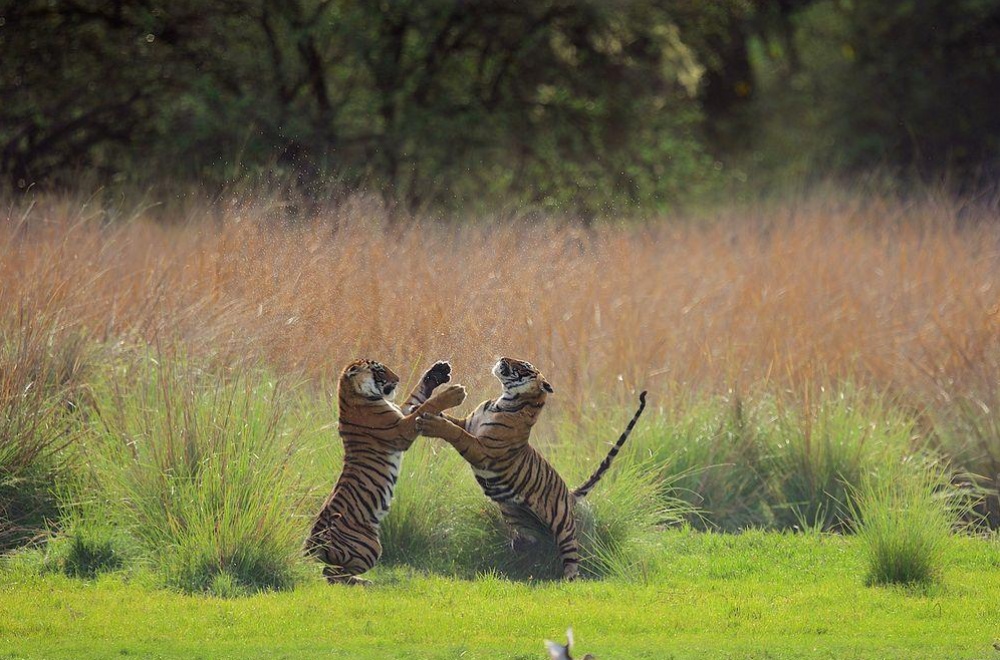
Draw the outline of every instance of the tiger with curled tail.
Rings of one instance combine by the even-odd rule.
[[[645,406],[646,391],[640,393],[640,405],[627,427],[595,472],[577,490],[571,491],[553,467],[529,443],[529,434],[553,388],[530,363],[502,357],[492,370],[503,387],[502,396],[494,401],[485,401],[464,419],[427,412],[420,415],[416,428],[425,436],[440,438],[454,446],[472,467],[476,479],[486,495],[499,505],[502,515],[515,533],[514,544],[530,539],[532,530],[542,527],[554,536],[563,565],[564,578],[571,580],[578,576],[581,557],[575,531],[574,504],[591,491],[608,469],[628,437]]]
[[[388,512],[396,482],[400,473],[403,452],[409,448],[417,436],[416,423],[421,414],[438,414],[463,402],[467,393],[462,385],[450,385],[436,392],[435,388],[450,381],[451,366],[446,362],[438,362],[425,373],[401,409],[390,401],[400,378],[383,364],[370,360],[357,360],[344,368],[338,384],[339,414],[339,432],[344,445],[344,467],[335,487],[320,511],[305,544],[305,552],[326,564],[323,572],[330,583],[360,584],[368,581],[356,577],[373,567],[381,554],[379,523]]]

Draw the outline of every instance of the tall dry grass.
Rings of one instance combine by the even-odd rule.
[[[591,230],[544,220],[390,223],[379,209],[357,201],[290,224],[282,207],[269,200],[237,199],[209,205],[190,200],[171,213],[156,208],[127,211],[70,195],[6,201],[0,216],[0,308],[59,318],[102,339],[183,344],[188,353],[226,362],[261,358],[275,369],[330,379],[346,361],[361,355],[380,359],[407,376],[436,358],[452,359],[457,378],[471,387],[470,404],[493,389],[488,367],[501,353],[528,358],[545,371],[558,392],[552,406],[574,412],[600,400],[626,400],[635,389],[718,391],[759,387],[797,392],[844,380],[900,395],[915,406],[932,399],[995,390],[1000,367],[1000,228],[996,211],[975,211],[929,196],[920,203],[830,195],[692,220],[603,225]]]

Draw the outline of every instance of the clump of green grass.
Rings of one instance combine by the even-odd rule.
[[[475,536],[476,530],[467,527],[476,524],[468,514],[470,507],[475,507],[485,498],[474,482],[470,467],[454,449],[444,443],[420,437],[405,455],[391,510],[381,524],[381,540],[384,550],[381,562],[389,566],[404,564],[429,570],[448,573],[459,570],[460,556],[456,550],[470,534]]]
[[[74,335],[60,335],[52,324],[39,319],[4,319],[0,328],[0,553],[41,536],[57,514],[54,486],[60,475],[62,464],[61,450],[71,441],[71,425],[67,415],[77,408],[73,402],[86,361],[86,347],[83,339]]]
[[[769,523],[766,475],[761,468],[766,448],[754,405],[738,396],[728,398],[706,398],[671,407],[659,415],[654,414],[641,421],[625,449],[640,460],[647,461],[659,476],[660,498],[681,498],[689,504],[688,520],[696,529],[716,528],[730,532]]]
[[[1000,385],[983,389],[982,395],[965,395],[952,397],[945,405],[939,404],[931,408],[930,415],[934,430],[933,436],[938,450],[949,456],[953,463],[965,470],[964,480],[982,490],[983,497],[976,503],[976,514],[992,529],[1000,529]]]
[[[167,583],[188,591],[247,591],[288,588],[295,581],[304,524],[299,476],[290,468],[298,434],[286,428],[283,415],[288,400],[281,385],[254,371],[209,376],[194,373],[179,359],[161,364],[150,358],[127,368],[119,367],[95,385],[94,416],[82,458],[91,468],[81,499],[127,530],[139,543],[145,560],[156,566]]]
[[[580,571],[587,577],[615,577],[621,579],[641,579],[649,575],[652,567],[651,560],[659,531],[666,526],[677,525],[691,517],[692,509],[691,504],[670,493],[671,483],[658,473],[652,461],[636,462],[627,460],[614,466],[614,474],[603,479],[598,488],[577,505],[578,532],[583,560]]]
[[[926,584],[932,582],[940,575],[953,527],[957,519],[956,510],[962,507],[961,493],[952,487],[947,470],[936,462],[914,458],[908,460],[888,463],[862,479],[856,493],[853,509],[855,516],[854,528],[865,552],[868,570],[867,579],[868,584]]]
[[[118,571],[124,568],[130,559],[131,552],[130,541],[119,531],[109,526],[97,523],[90,526],[79,524],[73,526],[62,541],[66,549],[58,553],[59,564],[63,572],[72,577],[93,578],[103,573]]]
[[[836,393],[824,396],[814,407],[806,404],[801,411],[776,408],[770,442],[769,478],[771,485],[771,504],[777,526],[784,528],[842,530],[851,518],[851,495],[869,470],[886,462],[897,461],[913,450],[914,423],[900,411],[885,405],[878,396],[868,396],[846,388]]]

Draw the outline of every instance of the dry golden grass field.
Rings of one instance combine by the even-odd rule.
[[[429,359],[452,359],[456,375],[478,395],[492,389],[488,368],[501,353],[522,357],[537,364],[557,387],[557,405],[568,413],[603,400],[625,401],[638,388],[677,393],[755,389],[806,395],[817,387],[846,380],[896,396],[916,407],[966,394],[992,407],[1000,371],[1000,228],[995,211],[969,209],[930,195],[916,202],[826,194],[787,203],[708,214],[704,217],[601,224],[591,229],[554,221],[390,222],[377,206],[359,201],[290,222],[281,204],[245,198],[212,205],[188,202],[171,211],[159,207],[113,212],[93,199],[69,196],[6,203],[0,225],[0,305],[7,323],[47,321],[67,330],[82,329],[95,338],[179,345],[193,355],[224,361],[256,359],[277,370],[329,380],[346,361],[361,355],[379,358],[406,377]]]

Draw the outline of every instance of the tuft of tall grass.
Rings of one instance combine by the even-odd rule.
[[[651,461],[627,461],[615,466],[615,474],[601,481],[597,489],[577,504],[578,533],[581,541],[581,574],[593,577],[613,577],[626,580],[637,580],[648,576],[653,567],[651,559],[657,555],[651,548],[658,542],[658,533],[666,526],[677,525],[691,517],[692,509],[689,503],[673,494],[669,479],[665,481]]]
[[[134,542],[124,530],[117,529],[103,521],[75,521],[71,519],[63,521],[64,536],[51,542],[54,547],[51,551],[58,566],[64,573],[72,577],[92,579],[103,573],[113,572],[124,569],[134,558]]]
[[[19,319],[4,318],[0,327],[0,553],[39,536],[57,516],[55,486],[63,465],[62,449],[72,440],[72,427],[68,414],[77,408],[75,402],[83,372],[88,364],[87,344],[79,335],[59,334],[57,326],[40,318],[25,318],[23,314]]]
[[[283,424],[288,399],[281,383],[255,371],[200,375],[181,361],[162,363],[151,357],[132,366],[115,368],[94,385],[94,421],[90,426],[82,457],[92,471],[80,494],[85,516],[114,521],[138,541],[143,556],[169,584],[188,590],[226,593],[290,587],[295,580],[305,522],[299,475],[291,468],[299,433]]]
[[[785,528],[804,528],[839,531],[849,522],[852,510],[851,498],[855,488],[861,483],[868,471],[888,462],[898,461],[915,449],[914,422],[900,410],[887,405],[878,395],[861,393],[846,387],[836,392],[824,394],[817,403],[804,405],[802,410],[776,408],[767,469],[771,486],[771,505],[777,526]]]
[[[768,450],[763,438],[766,430],[758,426],[757,404],[741,396],[719,397],[707,396],[671,406],[660,414],[652,414],[637,428],[626,449],[644,461],[658,476],[661,497],[683,499],[690,505],[689,522],[697,528],[715,528],[731,531],[766,525],[771,519],[767,498],[767,476],[762,461]]]
[[[938,451],[946,454],[955,465],[966,471],[961,480],[980,488],[984,495],[976,505],[976,514],[992,529],[1000,528],[1000,383],[978,394],[954,396],[946,403],[940,403],[932,409],[934,437]]]
[[[382,562],[387,565],[408,565],[438,572],[462,572],[462,547],[481,531],[476,529],[477,521],[469,513],[487,501],[472,476],[471,469],[461,456],[447,444],[420,437],[405,455],[391,510],[381,524]]]
[[[868,570],[867,578],[868,584],[911,584],[932,582],[940,576],[953,527],[968,504],[964,494],[952,486],[948,470],[939,463],[928,459],[913,458],[903,461],[887,462],[861,480],[852,503],[855,519],[853,526],[866,556]]]

